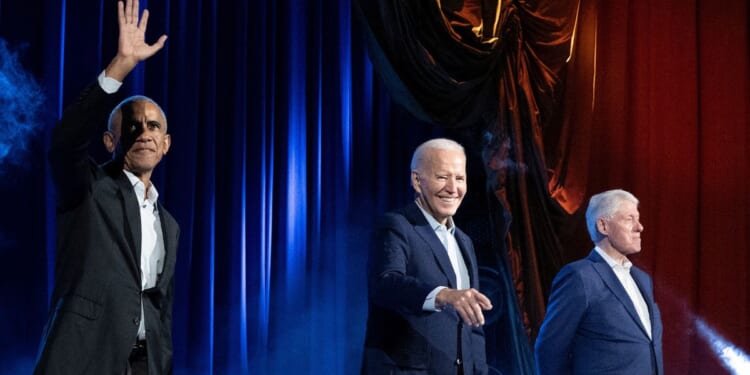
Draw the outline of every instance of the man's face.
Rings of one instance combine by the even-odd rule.
[[[418,200],[423,209],[430,213],[439,223],[446,224],[447,218],[454,215],[461,203],[467,189],[466,172],[466,159],[464,153],[460,150],[427,149],[425,153],[425,159],[416,171],[412,171],[412,186],[419,195]]]
[[[118,153],[124,152],[124,168],[136,175],[141,175],[145,173],[151,173],[161,159],[167,152],[170,146],[170,137],[166,132],[166,121],[158,107],[149,101],[134,101],[121,106],[120,125],[113,128],[114,138]]]
[[[610,244],[616,251],[625,256],[637,253],[641,251],[641,232],[645,229],[639,220],[639,212],[635,203],[625,200],[620,205],[615,214],[610,218],[601,218],[603,230],[602,233],[606,235]]]

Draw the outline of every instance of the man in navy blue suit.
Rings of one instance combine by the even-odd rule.
[[[537,375],[590,374],[629,374],[636,375],[663,374],[662,345],[662,328],[659,310],[654,300],[653,287],[650,277],[628,260],[628,256],[641,251],[641,234],[644,228],[639,219],[638,200],[630,193],[623,190],[611,190],[592,196],[586,214],[588,231],[596,246],[587,258],[566,265],[554,279],[545,319],[535,344]]]
[[[369,292],[369,312],[362,368],[362,374],[486,374],[487,370],[484,335],[481,327],[484,323],[483,311],[492,308],[490,300],[477,290],[479,286],[477,261],[470,238],[457,228],[452,218],[466,193],[466,157],[462,145],[447,139],[434,139],[421,144],[414,153],[411,165],[411,183],[416,195],[415,201],[402,209],[387,214],[380,224],[368,270]]]

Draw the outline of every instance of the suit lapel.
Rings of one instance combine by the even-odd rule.
[[[114,160],[102,165],[102,168],[105,172],[114,182],[117,187],[117,194],[125,216],[125,228],[121,228],[130,248],[130,254],[125,254],[130,256],[130,263],[134,273],[140,279],[141,271],[140,267],[141,245],[141,236],[140,213],[137,197],[134,191],[132,184],[123,171],[123,165],[121,160]]]
[[[161,204],[158,204],[158,209],[162,231],[162,235],[164,243],[165,253],[165,257],[163,271],[161,275],[159,275],[156,286],[164,291],[167,286],[166,283],[170,280],[172,275],[171,272],[175,269],[174,265],[176,261],[176,246],[177,236],[176,229],[172,223],[174,222],[172,217],[164,208]]]
[[[429,224],[416,203],[407,206],[406,215],[410,222],[414,224],[416,233],[428,243],[430,250],[435,258],[441,271],[442,271],[449,281],[449,287],[455,289],[457,286],[456,276],[453,270],[449,257],[445,248],[438,238],[434,230]]]
[[[656,314],[654,310],[655,306],[655,301],[652,288],[649,287],[649,283],[647,277],[645,273],[639,269],[634,266],[631,270],[631,274],[647,305],[649,313],[649,319],[651,323],[652,338],[655,331],[657,323],[654,320],[655,314]]]
[[[129,242],[133,251],[133,258],[136,265],[140,265],[141,247],[141,241],[142,237],[140,219],[140,211],[138,205],[138,199],[128,178],[121,172],[116,180],[118,185],[123,207],[128,225],[125,235],[129,235]],[[140,275],[140,267],[137,267],[139,271]]]
[[[615,296],[623,305],[630,316],[641,329],[644,334],[646,334],[645,328],[643,326],[632,301],[614,272],[607,262],[594,250],[588,257],[593,263],[595,269],[605,284]]]

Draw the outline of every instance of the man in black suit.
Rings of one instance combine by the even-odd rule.
[[[151,99],[140,96],[125,99],[111,112],[103,143],[113,155],[112,161],[100,166],[90,160],[88,153],[91,132],[102,122],[113,105],[112,98],[123,80],[136,65],[161,50],[167,37],[163,35],[152,46],[145,42],[148,10],[139,17],[139,0],[128,0],[126,4],[118,3],[119,42],[117,54],[95,83],[85,89],[74,104],[68,107],[53,132],[49,157],[57,194],[57,246],[54,289],[50,309],[34,374],[172,374],[172,313],[175,264],[179,229],[175,219],[158,203],[158,192],[150,180],[153,170],[169,149],[171,140],[167,132],[167,121],[161,108]]]
[[[369,311],[362,369],[362,374],[484,374],[488,373],[483,330],[484,319],[483,310],[492,309],[491,301],[477,290],[479,286],[477,261],[470,238],[456,227],[452,219],[466,192],[466,158],[462,145],[447,139],[434,139],[421,144],[414,153],[411,166],[411,182],[416,194],[416,201],[402,209],[386,215],[378,231],[368,270],[369,288]]]

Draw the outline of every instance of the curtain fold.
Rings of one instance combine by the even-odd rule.
[[[664,351],[667,374],[733,374],[725,353],[750,353],[750,254],[747,237],[750,232],[750,131],[750,76],[749,9],[745,0],[731,0],[718,4],[704,0],[651,2],[599,1],[397,1],[293,0],[255,2],[195,0],[189,1],[141,1],[151,12],[147,40],[168,33],[167,46],[128,77],[121,94],[146,94],[163,104],[174,144],[153,177],[164,204],[181,225],[174,318],[175,374],[248,373],[350,374],[359,372],[366,308],[365,261],[373,222],[384,212],[412,200],[408,167],[413,148],[428,138],[447,135],[467,144],[470,190],[455,220],[480,250],[482,284],[497,302],[486,331],[491,365],[505,373],[529,373],[534,325],[542,316],[546,290],[559,264],[582,256],[590,250],[580,207],[591,192],[624,187],[640,198],[645,250],[633,260],[652,274],[665,325]],[[45,154],[48,130],[81,89],[93,80],[116,51],[116,1],[0,0],[0,36],[44,90],[45,110],[17,165],[0,164],[0,192],[6,199],[0,222],[0,262],[6,265],[0,281],[1,374],[30,373],[46,317],[54,258],[55,198],[47,175]],[[95,133],[91,153],[100,162],[108,158]],[[369,22],[355,22],[357,11]]]
[[[558,150],[568,151],[554,143],[545,150],[544,131],[553,128],[559,136],[571,134],[562,131],[559,111],[564,92],[561,78],[573,47],[571,41],[581,7],[578,1],[559,2],[437,1],[400,2],[384,0],[375,2],[358,2],[369,36],[370,55],[397,99],[417,116],[448,128],[469,128],[468,146],[481,153],[488,195],[498,200],[502,220],[492,221],[490,231],[495,238],[485,251],[500,253],[486,265],[498,272],[499,285],[508,285],[513,293],[500,295],[511,306],[518,306],[498,326],[489,328],[489,335],[498,335],[498,346],[509,350],[510,355],[499,355],[491,348],[490,360],[494,366],[511,373],[529,373],[534,366],[529,341],[515,341],[516,327],[522,324],[532,342],[543,320],[546,298],[553,276],[562,264],[562,248],[554,221],[564,219],[565,209],[573,213],[581,203],[582,191],[565,194],[565,176],[554,178],[555,195],[548,190],[549,178],[560,175],[551,166],[562,170],[567,166],[567,154],[555,157],[550,167],[545,161],[546,151],[556,156]],[[555,201],[558,197],[564,200],[564,206]],[[489,208],[485,204],[483,217]]]

